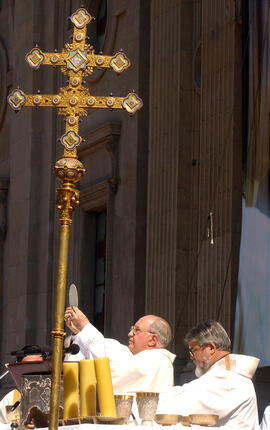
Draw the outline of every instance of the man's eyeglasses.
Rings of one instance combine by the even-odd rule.
[[[205,346],[201,346],[199,345],[192,348],[189,348],[189,353],[190,357],[194,358],[196,352],[198,352],[200,350],[205,348]]]
[[[131,330],[134,334],[134,335],[145,332],[146,333],[153,334],[152,332],[140,329],[140,328],[134,325],[130,327],[130,332]]]

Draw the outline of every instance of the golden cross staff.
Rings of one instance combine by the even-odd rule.
[[[65,335],[64,328],[64,318],[70,225],[72,221],[72,215],[75,206],[79,204],[79,193],[74,184],[80,180],[85,171],[83,164],[78,160],[77,149],[83,140],[78,133],[80,116],[86,116],[89,108],[125,109],[132,115],[144,105],[142,101],[133,91],[125,97],[98,97],[90,94],[89,89],[84,86],[83,77],[92,74],[95,67],[102,68],[111,68],[117,73],[121,73],[130,66],[130,61],[122,51],[112,56],[96,55],[92,46],[86,43],[86,27],[94,19],[84,8],[80,8],[70,17],[74,27],[72,43],[67,43],[61,53],[45,53],[35,46],[26,56],[26,62],[35,70],[44,65],[61,66],[61,71],[69,77],[67,87],[62,87],[57,95],[26,94],[19,89],[13,90],[8,97],[8,102],[14,111],[18,111],[24,106],[54,106],[58,108],[58,114],[66,116],[66,132],[61,136],[60,141],[64,148],[64,153],[62,158],[55,163],[54,173],[61,182],[61,188],[57,188],[57,207],[59,211],[60,231],[57,282],[55,312],[54,316],[53,343],[52,372],[52,385],[50,403],[50,421],[49,426],[50,430],[58,428],[59,410],[59,399],[62,361],[63,339]]]

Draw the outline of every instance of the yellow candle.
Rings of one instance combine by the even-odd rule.
[[[78,417],[78,403],[79,393],[78,388],[79,390],[78,383],[78,363],[72,362],[63,362],[63,371],[64,393],[64,407],[63,418],[65,419],[74,418]]]
[[[81,360],[80,363],[80,416],[83,417],[92,416],[96,415],[96,380],[95,371],[94,360]]]
[[[110,369],[109,360],[106,356],[101,358],[94,359],[95,365],[95,370],[97,383],[98,397],[101,416],[113,417],[117,417],[115,403],[113,392],[112,382]]]

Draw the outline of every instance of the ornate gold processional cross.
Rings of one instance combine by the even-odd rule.
[[[66,44],[62,52],[45,53],[36,47],[25,56],[27,62],[32,69],[36,70],[42,65],[61,66],[61,71],[69,77],[67,86],[60,88],[59,94],[53,95],[32,94],[28,95],[19,89],[13,90],[8,97],[8,102],[14,111],[18,111],[24,106],[58,107],[58,114],[66,116],[66,132],[61,136],[60,141],[64,148],[63,157],[55,163],[54,173],[61,182],[61,188],[57,189],[57,207],[59,211],[60,231],[57,282],[54,327],[53,331],[52,384],[50,403],[50,429],[57,429],[59,416],[59,399],[62,361],[63,339],[65,335],[64,328],[64,318],[68,257],[69,235],[74,207],[79,204],[79,193],[74,184],[80,180],[85,171],[83,164],[78,160],[77,149],[83,138],[78,134],[79,124],[79,117],[86,116],[89,108],[95,108],[124,109],[132,115],[144,105],[142,101],[133,91],[125,97],[98,97],[90,94],[89,89],[83,85],[83,77],[93,74],[94,68],[111,68],[117,73],[121,73],[130,66],[130,62],[124,53],[120,52],[113,56],[96,55],[92,46],[86,43],[86,33],[87,25],[94,19],[84,8],[80,8],[70,17],[74,27],[72,43]]]

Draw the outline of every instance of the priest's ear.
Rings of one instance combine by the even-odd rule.
[[[151,333],[151,334],[148,339],[148,346],[151,348],[160,348],[159,342],[158,339],[158,335],[154,333]]]
[[[211,356],[215,354],[217,350],[217,348],[215,344],[216,343],[211,342],[209,343],[208,343],[207,347],[206,347],[208,351],[208,352],[210,355]]]

